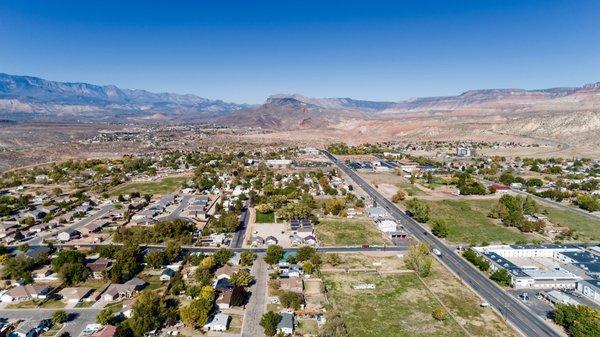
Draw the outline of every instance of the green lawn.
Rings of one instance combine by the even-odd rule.
[[[576,239],[579,241],[596,241],[600,240],[600,220],[595,220],[573,212],[559,209],[542,205],[548,212],[548,219],[553,223],[562,225],[574,229],[578,235]]]
[[[459,325],[450,319],[438,323],[432,316],[432,310],[438,306],[435,299],[426,289],[414,273],[407,273],[395,275],[381,276],[377,274],[358,273],[342,274],[336,274],[324,273],[325,283],[328,292],[328,296],[335,310],[340,313],[346,324],[350,336],[357,337],[368,337],[372,336],[385,337],[440,336],[446,337],[465,336]],[[373,290],[354,290],[351,286],[360,283],[373,283],[377,287]]]
[[[428,194],[426,193],[415,185],[408,183],[399,183],[398,182],[397,187],[403,190],[407,193],[408,196],[423,196]]]
[[[329,219],[327,220],[322,220],[319,224],[315,226],[316,234],[317,239],[321,245],[361,245],[365,244],[374,245],[381,245],[390,243],[382,237],[382,233],[376,228],[369,221],[352,219],[343,219],[337,220]]]
[[[296,332],[302,335],[308,334],[317,336],[319,331],[317,321],[312,319],[299,319],[298,322],[298,326],[296,330]]]
[[[427,201],[431,210],[429,224],[434,220],[444,220],[449,226],[449,233],[446,240],[455,243],[471,243],[480,244],[484,241],[490,243],[514,243],[520,240],[526,240],[527,236],[514,228],[509,228],[494,222],[486,216],[492,208],[496,205],[497,200],[493,199],[485,200],[455,200]]]
[[[66,305],[67,304],[59,300],[49,300],[47,301],[46,301],[42,304],[38,306],[41,308],[57,308],[55,309],[64,308]]]
[[[258,223],[274,223],[275,221],[275,214],[274,212],[268,213],[262,213],[256,212],[255,222]]]
[[[133,192],[138,192],[142,195],[146,194],[159,195],[171,193],[175,191],[180,188],[183,184],[190,177],[169,177],[163,179],[159,181],[145,182],[139,182],[126,184],[122,186],[118,187],[111,192],[112,195],[118,195],[120,194],[125,195],[129,194]]]

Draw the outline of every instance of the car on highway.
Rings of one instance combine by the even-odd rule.
[[[432,251],[432,253],[439,257],[443,256],[442,255],[441,251],[436,248],[433,248]]]

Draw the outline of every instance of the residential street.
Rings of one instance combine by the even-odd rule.
[[[82,333],[86,325],[95,322],[100,309],[90,308],[68,309],[51,309],[36,308],[32,309],[4,309],[0,310],[0,317],[10,320],[22,320],[34,318],[50,318],[53,312],[60,310],[63,310],[72,316],[62,331],[65,332],[69,332],[72,337],[77,337]]]
[[[77,229],[90,223],[95,220],[100,218],[104,216],[114,209],[114,205],[111,204],[100,205],[98,210],[94,213],[78,221],[70,226],[62,227],[52,231],[43,234],[39,234],[33,239],[27,242],[30,245],[39,245],[43,243],[43,240],[65,230],[70,229]]]
[[[268,265],[263,261],[264,254],[259,254],[252,268],[252,273],[255,278],[255,283],[251,286],[250,290],[252,293],[250,300],[246,307],[242,330],[242,337],[253,337],[264,336],[263,329],[259,324],[262,316],[266,311],[267,295]]]

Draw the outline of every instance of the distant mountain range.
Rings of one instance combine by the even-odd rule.
[[[70,83],[50,81],[35,77],[11,75],[0,73],[0,117],[20,120],[68,120],[101,121],[194,119],[204,119],[224,116],[236,110],[249,107],[249,105],[231,103],[208,99],[189,94],[185,95],[166,93],[153,93],[143,90],[122,89],[112,85],[102,86],[84,83]]]
[[[540,90],[500,89],[473,90],[454,96],[417,98],[398,102],[385,102],[358,100],[347,98],[311,98],[296,94],[280,94],[271,96],[261,105],[236,104],[189,95],[166,93],[153,93],[142,90],[121,89],[115,86],[101,86],[84,83],[69,83],[49,81],[35,77],[0,74],[0,119],[19,120],[140,121],[209,121],[223,124],[281,130],[292,130],[312,128],[345,128],[350,123],[361,121],[395,123],[412,119],[448,120],[470,122],[475,118],[490,119],[553,113],[565,114],[571,112],[600,112],[600,82],[577,87],[544,89]]]

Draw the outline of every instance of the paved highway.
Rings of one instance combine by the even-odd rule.
[[[525,335],[531,337],[560,337],[561,335],[544,322],[540,317],[533,313],[529,309],[482,274],[469,263],[456,254],[454,250],[445,244],[441,240],[427,232],[421,225],[404,213],[391,202],[384,197],[347,166],[328,152],[323,150],[323,154],[335,164],[378,203],[377,204],[383,207],[397,220],[418,240],[426,242],[432,247],[437,248],[442,254],[440,261],[456,275],[461,279],[463,283],[470,287],[502,314],[502,316]]]

